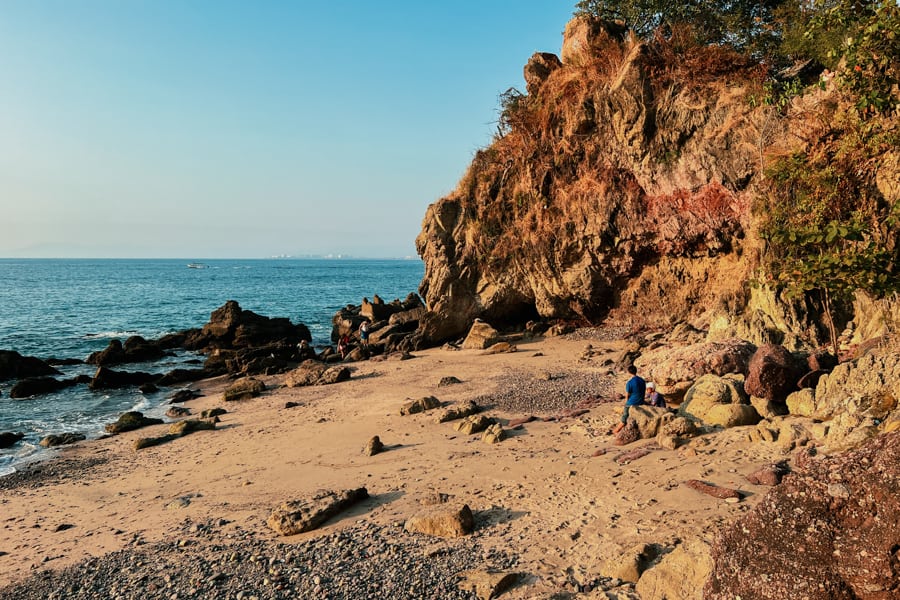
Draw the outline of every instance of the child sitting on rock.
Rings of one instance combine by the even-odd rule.
[[[646,385],[647,396],[645,400],[645,403],[651,406],[659,408],[666,408],[666,403],[664,398],[655,388],[655,384],[649,381]]]

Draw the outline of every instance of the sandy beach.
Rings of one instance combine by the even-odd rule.
[[[223,378],[200,383],[204,396],[184,404],[194,412],[223,405],[227,411],[215,431],[203,431],[135,452],[135,439],[165,433],[165,424],[71,446],[56,460],[0,482],[0,597],[36,589],[43,573],[118,551],[137,553],[156,544],[187,548],[197,555],[216,555],[233,538],[299,546],[368,528],[390,543],[415,547],[417,561],[427,561],[458,548],[477,549],[468,568],[510,570],[522,575],[504,598],[533,598],[568,592],[583,597],[636,597],[633,585],[608,579],[602,565],[637,544],[656,544],[665,553],[680,541],[697,538],[710,541],[721,526],[751,508],[769,488],[750,484],[745,477],[762,466],[787,457],[777,444],[749,444],[743,427],[698,437],[676,450],[662,449],[649,439],[617,448],[609,431],[619,418],[626,376],[607,365],[624,344],[599,330],[581,330],[575,334],[520,342],[516,352],[489,355],[477,350],[432,349],[415,353],[410,360],[375,360],[351,363],[351,381],[325,386],[279,389],[283,375],[265,379],[270,391],[252,400],[224,403],[220,393],[229,382]],[[437,423],[434,411],[400,416],[403,402],[432,395],[448,406],[473,398],[502,423],[529,415],[551,417],[587,398],[603,399],[582,416],[527,422],[496,445],[456,431],[451,423]],[[343,490],[365,486],[371,497],[312,532],[282,537],[265,525],[271,510],[284,501],[303,498],[320,489]],[[463,538],[436,538],[404,532],[403,523],[422,508],[421,500],[436,493],[449,495],[450,503],[467,504],[475,514],[475,532]],[[705,495],[683,485],[690,478],[741,490],[745,498],[735,504]],[[268,580],[235,582],[247,591],[233,597],[281,597],[265,591]],[[185,597],[228,597],[209,582],[193,587]],[[362,454],[367,441],[377,434],[388,449],[372,457]],[[116,598],[142,594],[141,590],[120,581]],[[620,460],[622,452],[646,447],[650,452],[629,462]],[[321,597],[343,597],[320,580]],[[440,379],[453,376],[462,382],[439,387]],[[582,358],[587,343],[595,349],[592,359]],[[428,592],[409,592],[408,597],[429,597]],[[26,587],[3,587],[28,581]]]

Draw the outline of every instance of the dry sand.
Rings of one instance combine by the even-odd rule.
[[[582,334],[521,343],[515,353],[486,355],[480,351],[435,349],[419,352],[410,360],[354,363],[351,381],[329,386],[272,390],[258,399],[224,404],[220,399],[225,380],[210,380],[199,385],[207,395],[184,404],[196,414],[202,409],[225,405],[228,411],[216,431],[201,431],[160,446],[133,451],[134,439],[165,433],[164,425],[79,444],[61,454],[77,466],[41,482],[0,491],[0,587],[26,578],[37,569],[58,569],[86,558],[129,547],[137,540],[149,543],[177,538],[184,523],[222,519],[262,537],[296,543],[365,521],[391,526],[398,536],[409,536],[398,525],[421,509],[420,498],[437,491],[469,505],[478,518],[479,543],[518,556],[518,571],[529,575],[506,598],[526,598],[565,589],[566,582],[587,582],[599,576],[603,561],[640,542],[670,545],[676,540],[698,536],[710,541],[718,529],[757,502],[767,489],[749,484],[744,476],[782,457],[776,446],[749,443],[738,429],[700,437],[676,452],[658,448],[625,466],[614,461],[621,451],[607,433],[619,417],[622,401],[600,405],[581,417],[527,424],[497,445],[455,431],[452,423],[437,424],[434,411],[408,416],[398,414],[405,400],[434,395],[447,404],[473,398],[500,398],[517,384],[550,377],[562,386],[586,375],[602,383],[580,395],[617,396],[624,388],[626,373],[612,373],[601,357],[580,359],[587,342],[614,351],[622,343]],[[365,486],[373,498],[315,531],[282,539],[265,526],[271,508],[286,500],[301,498],[319,489],[345,489]],[[740,489],[747,497],[736,505],[708,496],[682,485],[689,478]],[[533,412],[502,402],[486,414],[508,420]],[[390,450],[372,457],[361,454],[366,442],[377,434]],[[437,387],[444,376],[458,377],[460,384]],[[266,383],[277,387],[282,377],[271,377]],[[653,444],[642,439],[626,449]],[[547,391],[546,406],[553,405],[553,391]],[[286,410],[288,401],[301,404]]]

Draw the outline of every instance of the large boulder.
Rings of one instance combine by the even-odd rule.
[[[742,378],[735,376],[720,377],[715,375],[703,375],[685,394],[684,402],[678,408],[679,414],[707,424],[728,427],[743,425],[755,425],[761,419],[757,412],[749,403],[749,399],[744,390]]]
[[[802,373],[792,354],[783,346],[771,344],[766,344],[759,347],[750,360],[744,386],[747,393],[753,396],[764,398],[770,401],[783,402],[788,395],[797,389],[797,383]]]
[[[266,390],[266,385],[261,381],[252,377],[248,377],[238,380],[226,389],[222,396],[225,401],[232,401],[243,400],[258,397],[262,392]]]
[[[672,418],[671,412],[664,408],[659,408],[648,405],[637,405],[629,408],[629,419],[633,419],[638,430],[640,439],[654,438],[660,430],[662,424]]]
[[[898,597],[900,529],[900,432],[883,435],[869,441],[854,451],[823,458],[813,458],[807,453],[799,455],[793,472],[767,494],[755,508],[724,529],[712,546],[713,569],[704,589],[704,598],[711,600],[731,600],[738,597],[771,600],[791,598],[882,600]]]
[[[0,432],[0,448],[8,448],[12,446],[22,439],[24,438],[24,434],[19,432]]]
[[[469,331],[462,345],[462,349],[485,349],[500,340],[499,332],[488,323],[479,319],[476,319]]]
[[[657,386],[657,390],[667,398],[677,402],[700,377],[709,374],[720,376],[731,374],[747,375],[750,360],[756,350],[756,346],[746,340],[734,339],[706,342],[679,347],[661,347],[644,352],[635,362],[639,370],[648,381],[652,380]]]
[[[19,381],[10,389],[9,396],[13,399],[20,399],[29,398],[50,393],[74,385],[73,380],[58,380],[52,377],[36,377],[24,379]]]
[[[105,350],[92,353],[84,362],[100,366],[139,362],[145,362],[157,360],[165,356],[165,351],[155,342],[151,342],[140,336],[132,336],[127,338],[124,344],[118,339],[112,339]]]
[[[20,379],[56,375],[60,375],[59,371],[40,359],[29,356],[23,356],[16,351],[4,350],[0,350],[0,381],[11,379]]]
[[[558,56],[552,53],[540,52],[536,52],[531,57],[526,64],[523,70],[523,74],[526,84],[526,89],[528,94],[533,96],[537,94],[551,73],[560,68],[562,64]]]

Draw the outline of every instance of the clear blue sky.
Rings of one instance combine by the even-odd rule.
[[[233,257],[341,253],[372,257],[415,255],[414,240],[428,205],[453,189],[477,149],[487,145],[495,128],[499,94],[511,86],[523,90],[522,68],[533,51],[559,52],[564,26],[572,15],[575,0],[344,1],[196,0],[3,0],[0,4],[0,257]]]

